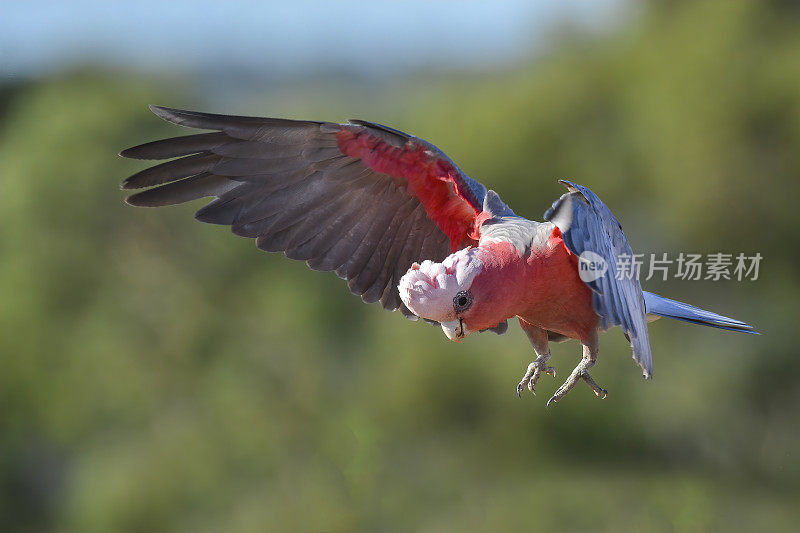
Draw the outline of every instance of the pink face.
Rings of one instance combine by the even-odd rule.
[[[415,263],[401,279],[398,288],[401,299],[410,310],[418,316],[439,322],[448,338],[458,341],[473,331],[494,327],[506,317],[488,317],[486,311],[491,309],[485,300],[489,295],[484,289],[485,283],[475,282],[484,269],[484,263],[481,257],[483,252],[478,248],[467,248],[450,255],[441,264],[426,260],[421,264]]]

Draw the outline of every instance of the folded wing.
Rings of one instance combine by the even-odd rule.
[[[601,277],[585,283],[592,289],[593,307],[600,317],[601,327],[606,329],[612,326],[621,326],[632,347],[634,360],[642,367],[645,377],[652,377],[653,365],[647,325],[645,300],[638,276],[617,275],[617,258],[623,256],[632,258],[633,253],[620,224],[605,204],[590,189],[565,180],[560,180],[569,190],[545,213],[544,218],[553,222],[562,232],[564,243],[570,251],[579,256],[587,251],[597,254],[606,262],[608,269]]]
[[[145,207],[174,205],[205,197],[216,197],[195,214],[203,222],[230,225],[235,234],[256,239],[257,246],[264,251],[284,252],[287,257],[305,261],[313,270],[334,271],[367,303],[379,301],[388,310],[400,308],[405,316],[414,316],[401,302],[396,286],[400,278],[414,261],[430,260],[439,261],[456,249],[475,244],[475,226],[487,191],[484,186],[465,175],[445,154],[426,141],[378,124],[355,120],[345,124],[217,115],[150,106],[155,114],[171,123],[212,132],[160,140],[124,150],[121,156],[137,159],[173,159],[135,174],[122,182],[123,189],[150,188],[127,197],[128,204]]]

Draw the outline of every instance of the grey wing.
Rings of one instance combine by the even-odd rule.
[[[607,329],[612,326],[620,325],[631,343],[634,360],[642,367],[645,378],[651,377],[653,372],[652,356],[647,325],[645,301],[638,277],[625,275],[617,276],[617,258],[621,256],[632,257],[633,253],[620,224],[605,204],[589,188],[564,180],[560,180],[570,191],[559,198],[545,214],[544,218],[554,223],[562,232],[564,243],[570,251],[579,256],[588,251],[599,255],[609,267],[604,274],[595,280],[585,281],[592,291],[593,305],[600,318],[602,328]]]
[[[446,170],[457,167],[437,149],[422,140],[384,126],[354,120],[348,124],[207,114],[150,106],[155,114],[172,123],[213,132],[166,139],[123,150],[121,156],[138,159],[175,159],[141,171],[122,182],[123,189],[151,188],[127,198],[130,205],[150,207],[172,205],[211,196],[216,198],[195,214],[200,221],[231,226],[235,234],[256,239],[257,246],[264,251],[282,251],[290,258],[306,261],[313,270],[334,271],[367,303],[379,301],[388,310],[400,309],[406,317],[415,318],[398,297],[397,282],[413,262],[428,259],[439,262],[451,252],[451,240],[432,220],[421,201],[408,191],[409,185],[402,175],[389,175],[376,170],[376,166],[391,164],[343,154],[337,135],[343,132],[369,147],[365,151],[371,158],[378,147],[386,154],[399,157],[423,143],[428,169],[434,162]],[[449,174],[462,193],[457,200],[471,206],[461,211],[470,214],[485,188],[459,171]]]

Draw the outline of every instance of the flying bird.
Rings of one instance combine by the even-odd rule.
[[[365,303],[379,302],[385,310],[398,310],[407,317],[440,324],[448,339],[459,342],[470,333],[489,330],[504,334],[509,319],[516,318],[536,353],[516,388],[518,395],[526,388],[533,392],[542,374],[556,375],[548,364],[551,355],[548,343],[576,339],[582,344],[582,359],[546,405],[562,400],[579,381],[585,381],[600,399],[608,394],[588,373],[599,355],[598,333],[618,325],[631,344],[633,358],[648,379],[654,374],[647,321],[663,316],[737,332],[756,333],[748,324],[642,290],[637,276],[617,276],[617,257],[633,254],[620,224],[605,204],[588,188],[561,179],[567,190],[537,222],[516,215],[495,192],[469,177],[439,149],[424,140],[380,124],[355,119],[342,123],[219,115],[150,106],[154,114],[171,123],[208,132],[155,141],[121,151],[123,158],[170,160],[134,174],[122,182],[122,189],[144,189],[126,198],[129,205],[144,207],[170,206],[206,197],[215,197],[194,215],[200,221],[231,226],[233,234],[256,239],[257,248],[306,262],[314,270],[336,272]]]

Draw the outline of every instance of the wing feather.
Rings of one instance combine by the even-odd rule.
[[[378,245],[375,249],[366,267],[352,280],[354,292],[361,294],[363,300],[367,303],[373,303],[379,300],[386,285],[387,278],[391,275],[396,254],[392,254],[392,251],[397,249],[399,245],[407,240],[408,236],[407,228],[408,216],[415,206],[412,198],[408,197],[402,202],[389,224]],[[404,239],[396,238],[402,229]]]
[[[139,207],[153,207],[173,205],[211,196],[219,196],[240,185],[240,184],[225,177],[214,175],[208,172],[204,172],[179,181],[172,182],[158,188],[146,190],[128,197],[126,201],[131,205]]]
[[[638,276],[617,275],[617,258],[621,256],[633,256],[632,248],[626,238],[618,221],[603,202],[590,189],[565,180],[560,180],[570,191],[557,200],[543,217],[558,226],[562,233],[564,242],[568,249],[578,256],[587,251],[593,252],[603,258],[608,267],[603,276],[586,282],[593,292],[593,307],[600,317],[601,327],[606,329],[612,326],[621,326],[632,347],[633,357],[643,370],[645,377],[651,377],[653,372],[652,356],[647,325],[645,301]]]
[[[204,152],[220,153],[216,151],[221,146],[235,142],[229,136],[221,132],[215,132],[191,135],[155,141],[121,151],[120,155],[127,158],[151,160],[158,160],[184,156]]]
[[[137,173],[126,179],[122,184],[122,189],[135,189],[162,184],[210,171],[218,161],[219,157],[209,152],[202,152],[180,159],[171,161],[154,166]]]
[[[362,240],[350,258],[337,270],[337,274],[348,279],[350,288],[357,294],[361,294],[357,289],[361,286],[357,283],[359,274],[368,266],[371,259],[378,249],[390,223],[399,207],[399,202],[403,197],[398,198],[393,194],[391,181],[384,190],[382,195],[377,197],[378,202],[382,205],[382,209],[370,220],[369,227]]]
[[[391,239],[387,240],[389,247],[375,276],[370,287],[362,294],[362,299],[367,303],[372,303],[380,300],[391,280],[402,249],[407,243],[412,241],[409,227],[413,222],[411,215],[418,206],[409,198],[401,208],[401,216],[395,218],[392,222],[392,231]],[[400,239],[394,238],[398,235],[405,235],[406,239]]]
[[[152,111],[164,120],[187,127],[213,131],[151,142],[122,151],[121,156],[136,159],[172,159],[138,172],[123,182],[123,189],[147,189],[127,197],[130,205],[151,207],[173,205],[207,197],[215,198],[196,212],[195,217],[202,222],[230,225],[235,234],[256,239],[256,245],[264,251],[282,251],[290,258],[306,261],[311,269],[337,272],[365,302],[380,301],[384,309],[400,309],[405,316],[415,318],[400,300],[396,284],[414,261],[440,261],[460,245],[476,244],[473,235],[487,193],[484,186],[465,175],[444,153],[428,142],[380,124],[354,120],[344,124],[326,122],[219,115],[151,106]]]
[[[410,217],[411,225],[409,232],[409,237],[406,241],[402,243],[402,248],[395,262],[395,266],[389,281],[380,300],[382,306],[386,309],[394,310],[401,306],[405,307],[399,296],[398,291],[394,290],[403,275],[407,270],[406,266],[413,263],[417,254],[417,250],[420,250],[428,228],[423,225],[424,216],[424,210],[421,206],[417,206]]]

